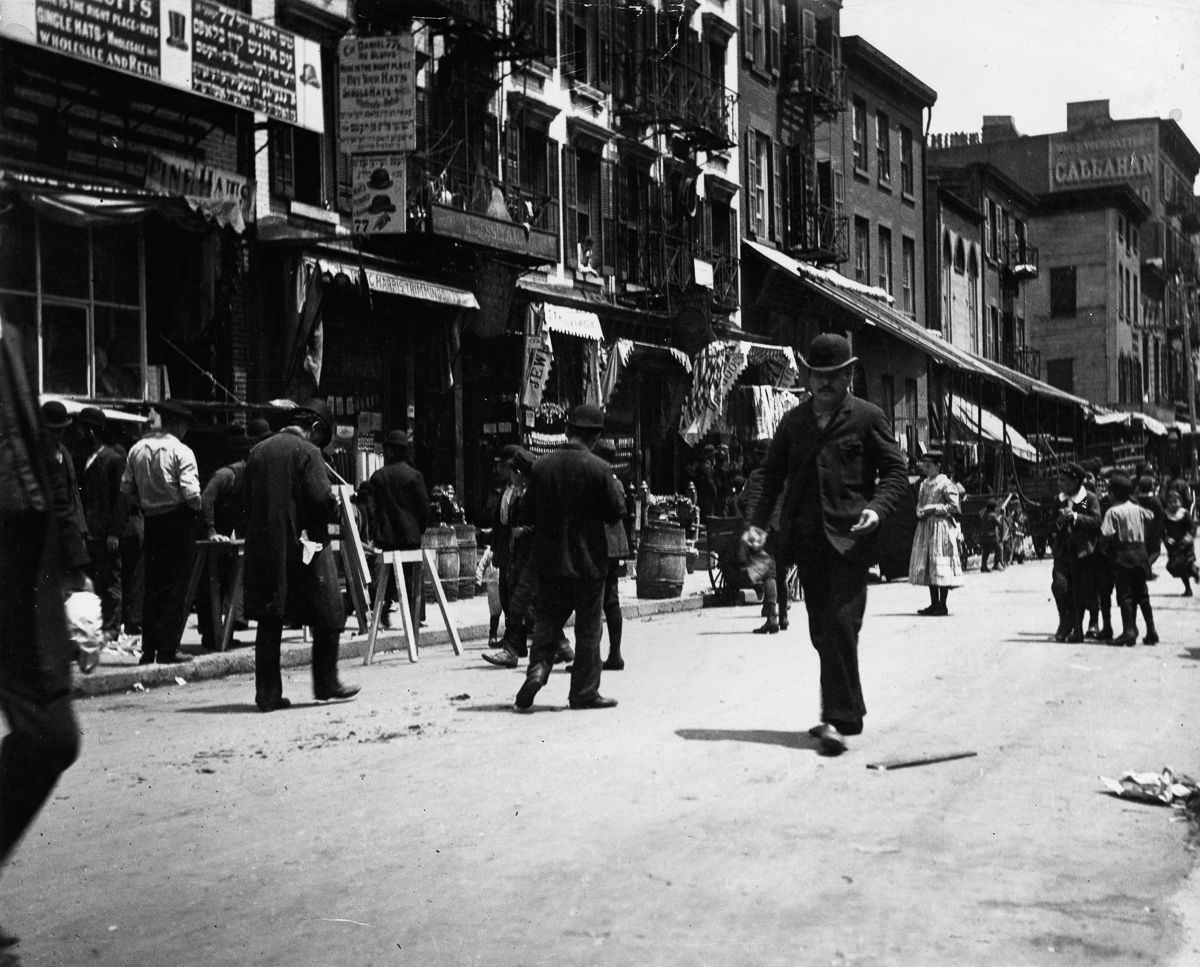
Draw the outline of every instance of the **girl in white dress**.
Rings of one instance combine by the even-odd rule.
[[[929,586],[930,605],[917,613],[926,616],[943,616],[948,614],[946,602],[950,588],[961,586],[963,570],[958,548],[960,502],[959,491],[950,479],[941,472],[942,452],[930,450],[925,453],[919,464],[925,478],[920,485],[917,502],[918,523],[910,558],[909,579],[911,584]]]

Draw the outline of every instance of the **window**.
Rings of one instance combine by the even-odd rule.
[[[871,285],[869,237],[869,222],[865,219],[855,216],[854,225],[855,267],[855,279],[867,285]]]
[[[650,268],[650,246],[652,198],[657,185],[650,179],[649,162],[635,157],[622,159],[618,172],[618,218],[620,223],[617,272],[621,281],[647,287],[653,284]]]
[[[509,122],[505,132],[505,199],[514,220],[538,228],[556,233],[559,229],[559,144],[548,137],[545,130],[521,123],[518,115]]]
[[[766,135],[750,130],[748,139],[749,149],[747,153],[748,164],[749,212],[748,228],[758,239],[767,239],[770,225],[770,185],[772,174],[772,141]]]
[[[941,285],[942,333],[949,336],[952,330],[952,317],[951,313],[952,299],[951,281],[952,277],[952,252],[949,232],[944,230],[942,244],[941,271],[942,278]]]
[[[998,360],[999,328],[999,313],[996,306],[989,306],[986,319],[984,338],[983,354],[986,359]]]
[[[1059,358],[1046,360],[1046,381],[1051,385],[1065,392],[1074,393],[1073,365],[1074,358]]]
[[[953,263],[954,271],[959,274],[963,274],[966,269],[966,263],[965,246],[961,236],[956,242],[954,253]]]
[[[1133,325],[1139,325],[1140,307],[1140,281],[1138,273],[1133,273],[1133,301],[1131,321]]]
[[[867,118],[865,102],[860,98],[855,97],[852,101],[853,151],[853,164],[856,171],[866,173],[868,169],[867,156]]]
[[[890,374],[882,374],[881,379],[881,395],[879,405],[894,428],[896,413],[896,390],[895,377]]]
[[[890,229],[880,226],[878,230],[878,286],[891,294],[892,292],[892,237]]]
[[[903,194],[911,197],[914,193],[913,144],[912,130],[905,126],[899,126],[900,144],[901,188]]]
[[[271,192],[275,196],[313,205],[320,206],[324,204],[322,161],[324,156],[320,134],[276,121],[269,121],[269,128]]]
[[[890,182],[891,178],[890,124],[888,115],[882,111],[876,111],[876,142],[877,176],[880,182]]]
[[[1052,268],[1050,272],[1050,309],[1051,317],[1074,317],[1077,309],[1076,282],[1076,270],[1074,266]]]
[[[987,223],[986,246],[985,254],[990,258],[997,259],[1001,258],[1000,243],[1000,207],[990,200],[986,200]]]
[[[613,163],[603,160],[598,152],[572,146],[563,150],[563,196],[565,211],[564,236],[564,252],[566,264],[582,271],[594,270],[596,274],[611,274],[615,259],[615,201],[613,197]]]
[[[557,4],[552,0],[516,0],[513,17],[513,33],[527,39],[541,62],[552,66],[557,60]]]
[[[1127,273],[1124,266],[1118,266],[1118,273],[1119,290],[1118,297],[1118,315],[1120,319],[1124,319],[1126,314],[1127,298],[1126,287],[1127,277]]]
[[[45,222],[22,205],[10,205],[0,217],[0,306],[5,322],[22,332],[31,372],[38,372],[37,391],[103,398],[141,398],[146,374],[142,362],[145,337],[144,276],[144,241],[139,227],[73,227]]]
[[[565,0],[562,6],[561,36],[562,50],[561,64],[564,75],[574,80],[607,91],[612,88],[612,38],[614,31],[613,4],[588,3],[583,0]]]
[[[911,315],[915,314],[915,298],[914,285],[916,276],[915,261],[915,239],[906,236],[902,238],[902,286],[901,307],[903,311]]]
[[[967,268],[967,308],[970,333],[971,351],[978,353],[980,346],[979,280],[979,268],[974,245]]]
[[[1117,224],[1117,231],[1118,247],[1124,247],[1126,234],[1126,225],[1124,216],[1118,213]]]

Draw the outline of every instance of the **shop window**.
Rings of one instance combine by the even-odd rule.
[[[1074,266],[1054,267],[1050,272],[1050,311],[1051,317],[1075,317],[1077,309],[1076,270]]]
[[[853,153],[853,163],[855,171],[864,174],[868,172],[867,151],[867,111],[865,101],[855,96],[851,103],[853,139],[852,147]]]
[[[891,159],[890,126],[889,116],[884,111],[876,111],[876,144],[877,176],[879,181],[890,184],[891,178]]]
[[[878,268],[878,286],[891,295],[893,282],[892,267],[892,237],[890,229],[880,226],[878,230],[878,252],[877,256]]]
[[[16,204],[0,217],[0,308],[6,324],[21,330],[31,372],[36,372],[38,391],[101,398],[140,398],[144,382],[142,351],[145,336],[144,281],[144,252],[140,229],[129,227],[79,228],[43,220]]]

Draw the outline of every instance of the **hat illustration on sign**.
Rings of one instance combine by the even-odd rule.
[[[310,63],[305,63],[302,70],[299,83],[319,89],[321,87],[320,80],[314,65]]]
[[[368,210],[368,214],[378,214],[395,212],[396,208],[390,197],[384,194],[378,194],[373,197]]]
[[[382,167],[378,167],[372,171],[367,184],[368,188],[374,191],[384,191],[392,187],[393,182],[387,169]]]
[[[168,46],[184,51],[188,50],[186,34],[186,14],[180,11],[170,10],[168,14],[168,27],[169,35],[166,42]]]

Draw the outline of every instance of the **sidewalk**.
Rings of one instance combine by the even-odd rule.
[[[254,672],[254,626],[233,636],[242,645],[223,652],[202,651],[194,613],[189,618],[180,649],[194,658],[184,665],[138,665],[136,656],[112,658],[106,652],[99,667],[88,676],[75,671],[74,682],[76,696],[94,696],[143,688],[216,678]],[[712,590],[707,570],[699,569],[685,576],[682,597],[654,600],[637,598],[634,578],[621,579],[620,587],[622,613],[627,619],[701,609],[704,593]],[[486,594],[480,593],[469,599],[450,601],[447,609],[466,651],[470,646],[486,647],[489,628],[489,612]],[[426,604],[426,622],[419,631],[420,649],[452,647],[437,604]],[[285,669],[311,664],[311,643],[303,638],[303,631],[285,631],[280,662]],[[408,660],[403,630],[395,627],[378,632],[374,660]],[[367,645],[367,635],[358,633],[357,620],[351,615],[341,640],[340,659],[363,659]]]

